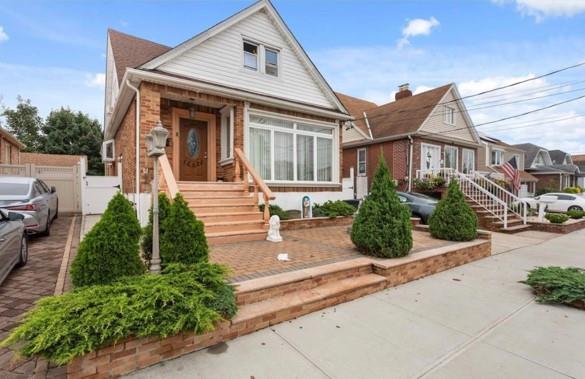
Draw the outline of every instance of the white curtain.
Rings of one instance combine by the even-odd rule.
[[[271,156],[270,131],[261,129],[250,128],[250,159],[251,163],[261,177],[265,180],[271,180]]]
[[[294,180],[294,157],[293,134],[274,131],[274,146],[275,176],[275,180]]]
[[[332,181],[332,140],[323,138],[317,138],[317,181]]]
[[[311,136],[297,135],[297,177],[299,181],[314,181],[314,137]]]

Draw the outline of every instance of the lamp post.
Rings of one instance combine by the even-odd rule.
[[[153,167],[154,175],[152,187],[153,201],[152,220],[153,218],[152,245],[152,255],[150,263],[150,271],[153,273],[160,273],[161,267],[161,262],[159,248],[159,218],[158,195],[159,190],[158,167],[158,157],[165,154],[165,148],[168,135],[168,131],[163,127],[160,120],[157,124],[146,137],[147,149],[148,156],[154,158]]]

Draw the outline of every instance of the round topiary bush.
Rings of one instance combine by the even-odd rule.
[[[152,222],[152,207],[149,211],[149,220],[148,224],[144,229],[144,236],[141,243],[142,247],[142,251],[144,260],[149,264],[152,254],[152,233],[153,227]],[[165,233],[164,225],[164,221],[168,216],[170,212],[171,204],[170,200],[165,193],[159,193],[159,236]]]
[[[160,253],[163,266],[172,263],[178,263],[191,264],[208,261],[208,245],[204,230],[204,226],[202,222],[196,218],[181,194],[177,194],[171,206],[168,214],[162,223],[162,229],[165,232],[160,234]]]
[[[569,216],[565,214],[559,213],[547,213],[546,215],[545,213],[545,217],[550,223],[557,224],[562,224],[569,220]]]
[[[585,211],[579,210],[570,210],[566,212],[567,216],[568,216],[573,219],[580,219],[584,217],[585,217]]]
[[[410,219],[410,212],[407,207],[400,203],[395,190],[395,186],[392,180],[384,158],[381,156],[373,181],[370,193],[359,208],[351,229],[351,240],[359,251],[365,254],[378,257],[389,258],[407,256],[412,247],[412,227]]]
[[[448,191],[446,197],[439,202],[429,219],[429,229],[432,236],[440,239],[454,241],[469,241],[477,238],[477,216],[471,208],[465,201],[465,198],[456,181],[452,181],[449,185]]]
[[[119,192],[112,199],[100,220],[87,234],[79,246],[78,252],[72,264],[71,271],[72,282],[76,287],[99,284],[108,284],[124,276],[138,275],[144,273],[145,267],[139,256],[139,240],[142,232],[132,204]]]

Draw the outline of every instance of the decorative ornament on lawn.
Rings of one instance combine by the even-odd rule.
[[[282,238],[280,234],[280,220],[279,216],[275,215],[274,215],[270,217],[269,222],[269,229],[267,239],[267,241],[276,242],[281,242]]]

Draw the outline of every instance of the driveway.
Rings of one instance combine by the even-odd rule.
[[[529,235],[516,237],[499,235],[495,237],[500,247],[494,256],[294,320],[132,374],[130,378],[418,378],[550,378],[585,377],[585,312],[564,306],[554,306],[535,303],[531,291],[518,281],[525,279],[527,271],[535,266],[552,265],[585,267],[585,230],[562,236]]]
[[[4,339],[18,323],[24,313],[33,306],[35,301],[42,297],[54,294],[56,284],[73,216],[60,215],[58,219],[54,221],[51,230],[51,235],[47,237],[32,237],[29,241],[29,257],[27,265],[19,269],[15,269],[0,286],[0,340]],[[6,349],[0,349],[0,378],[30,378],[35,372],[41,378],[46,370],[46,363],[36,359],[20,360],[15,360],[12,352]],[[64,374],[64,368],[52,369],[52,374]],[[75,232],[75,236],[79,235],[80,218],[78,215]]]

